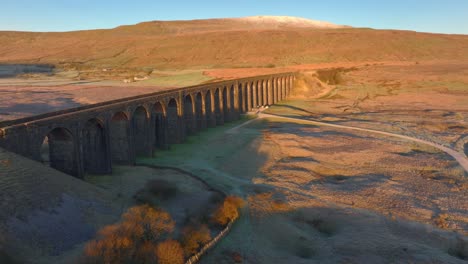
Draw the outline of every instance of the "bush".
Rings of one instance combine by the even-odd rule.
[[[209,228],[205,225],[200,225],[202,226],[194,227],[189,227],[184,229],[183,232],[183,246],[184,252],[186,257],[196,254],[200,248],[211,240],[211,236]]]
[[[449,215],[447,214],[440,214],[435,220],[435,222],[436,226],[442,229],[446,229],[449,228],[448,219],[449,219]]]
[[[177,194],[177,186],[173,183],[163,180],[151,180],[146,183],[146,189],[155,196],[165,200]]]
[[[156,249],[158,262],[160,264],[183,264],[184,262],[184,257],[183,250],[179,242],[175,240],[168,240],[158,244]]]
[[[146,183],[144,188],[140,190],[134,195],[134,199],[141,204],[150,204],[155,206],[159,205],[161,201],[167,200],[172,197],[176,195],[178,190],[176,185],[174,183],[163,180],[151,180]]]
[[[12,163],[10,159],[6,159],[4,160],[0,160],[0,165],[3,165],[5,167],[10,167]]]
[[[350,70],[352,69],[346,70],[348,69],[338,68],[335,68],[331,69],[327,69],[319,70],[317,71],[318,77],[319,80],[327,84],[333,85],[337,85],[345,83],[344,82],[343,74],[342,73]]]
[[[239,214],[238,209],[242,207],[244,205],[244,201],[241,198],[233,196],[227,196],[222,205],[216,210],[213,216],[213,221],[218,224],[223,225],[225,225],[239,217]]]
[[[158,239],[165,238],[162,236],[172,233],[175,224],[168,213],[164,211],[160,210],[156,210],[148,205],[144,205],[140,206],[134,207],[127,211],[123,216],[124,222],[123,220],[122,226],[124,230],[135,235],[135,238],[139,238],[144,240],[153,241],[157,241]]]
[[[154,263],[156,258],[156,247],[158,242],[166,238],[168,234],[172,233],[175,224],[167,212],[155,209],[147,205],[132,207],[123,215],[120,223],[104,227],[98,233],[99,239],[89,242],[85,247],[83,262],[86,263]]]

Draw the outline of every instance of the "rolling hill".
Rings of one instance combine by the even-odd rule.
[[[323,22],[290,17],[259,16],[255,17],[228,19],[216,19],[185,21],[154,21],[108,29],[67,32],[16,32],[6,31],[0,32],[0,63],[30,63],[53,64],[59,67],[85,69],[109,67],[132,68],[150,67],[160,69],[250,67],[269,67],[328,62],[395,61],[468,60],[468,36],[421,33],[409,31],[385,30],[377,30],[365,28],[354,28]]]

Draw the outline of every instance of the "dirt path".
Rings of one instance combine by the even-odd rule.
[[[448,154],[454,158],[464,169],[468,174],[468,160],[465,155],[452,149],[439,144],[424,140],[416,138],[398,134],[392,133],[376,130],[356,127],[341,125],[333,124],[322,122],[303,119],[286,117],[281,116],[277,115],[267,114],[260,112],[259,110],[258,115],[259,118],[279,118],[287,120],[296,121],[306,122],[312,124],[322,126],[326,126],[343,129],[362,131],[374,133],[393,137],[397,137],[403,139],[411,141],[428,145],[436,148]],[[241,126],[229,130],[232,131],[239,128]]]

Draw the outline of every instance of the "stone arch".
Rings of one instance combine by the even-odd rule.
[[[194,114],[194,104],[192,96],[189,94],[184,97],[184,110],[185,130],[185,134],[188,135],[192,134],[195,132],[195,128],[196,124]]]
[[[265,106],[269,104],[269,95],[268,86],[268,82],[267,80],[263,80],[262,84],[263,90],[263,105]]]
[[[267,81],[268,99],[268,105],[272,105],[274,102],[274,96],[273,83],[272,79],[268,79]]]
[[[276,97],[275,89],[275,85],[274,78],[272,78],[268,80],[269,94],[269,104],[271,105],[275,103],[275,95]]]
[[[151,144],[149,144],[149,116],[148,112],[144,106],[138,106],[135,110],[133,114],[132,122],[133,126],[133,133],[135,153],[138,156],[146,156],[151,155]]]
[[[107,144],[106,133],[105,128],[102,121],[96,118],[94,118],[87,121],[82,130],[83,162],[83,168],[86,173],[95,174],[105,174],[111,172],[111,168]]]
[[[230,116],[229,120],[231,121],[235,120],[236,115],[238,111],[238,105],[236,105],[237,101],[236,95],[235,88],[234,84],[230,86],[229,93],[229,102],[230,110],[229,112]]]
[[[252,99],[253,95],[252,92],[251,83],[249,82],[248,81],[245,85],[245,91],[246,95],[245,100],[245,111],[247,112],[251,111],[252,107]]]
[[[276,103],[276,96],[277,98],[276,89],[276,78],[271,78],[269,82],[270,82],[270,88],[271,96],[270,94],[271,102],[269,103],[274,104]]]
[[[237,89],[238,89],[237,92],[238,107],[238,111],[239,113],[243,113],[244,111],[244,99],[243,84],[241,83],[239,83]]]
[[[223,90],[222,98],[223,102],[223,119],[226,123],[227,122],[230,120],[229,117],[229,113],[230,109],[228,97],[228,88],[226,87],[224,87]]]
[[[195,97],[195,109],[196,125],[196,129],[194,130],[200,130],[207,126],[206,125],[206,124],[203,113],[203,97],[201,92],[198,92]]]
[[[275,102],[274,102],[275,104],[280,101],[280,97],[279,84],[279,78],[274,78],[273,81],[274,85],[273,87],[275,94]]]
[[[161,102],[156,102],[153,107],[154,113],[155,113],[154,117],[155,131],[154,130],[155,136],[154,145],[159,148],[166,148],[167,146],[167,130],[166,132],[167,127],[166,112],[164,106]]]
[[[224,120],[223,115],[224,117],[222,106],[223,108],[221,100],[223,100],[221,97],[221,92],[219,88],[216,88],[214,95],[214,111],[216,123],[216,125],[222,125],[224,124]]]
[[[129,119],[127,115],[123,112],[116,112],[111,119],[109,128],[110,140],[111,153],[112,161],[122,164],[123,163],[133,163],[133,157],[130,144]]]
[[[62,127],[57,127],[52,130],[44,137],[43,142],[41,148],[41,158],[43,163],[55,169],[76,177],[79,176],[77,162],[74,140],[73,134],[67,129]]]
[[[262,106],[263,104],[263,87],[262,82],[263,81],[259,80],[257,82],[256,88],[257,86],[257,106]]]
[[[279,77],[278,80],[278,99],[279,101],[283,100],[283,95],[282,88],[283,90],[282,81],[282,77]]]
[[[179,120],[178,107],[178,103],[176,99],[172,98],[168,103],[167,110],[167,124],[168,138],[169,144],[179,143],[180,139],[179,134]]]
[[[216,116],[214,112],[213,111],[213,102],[212,98],[213,96],[211,90],[207,90],[209,91],[206,91],[205,98],[204,110],[206,122],[208,127],[212,127],[216,126]],[[219,104],[218,102],[218,106],[219,108]]]
[[[279,82],[279,78],[275,78],[274,81],[275,87],[274,85],[275,93],[275,104],[281,100],[280,97]]]
[[[249,110],[248,104],[249,96],[249,83],[247,82],[242,85],[242,93],[243,95],[242,100],[243,104],[242,105],[243,112],[248,112]]]
[[[282,85],[282,77],[279,77],[278,80],[278,101],[279,101],[283,100]]]
[[[286,95],[285,97],[285,79],[283,76],[281,79],[281,95],[282,99],[285,99]]]
[[[251,109],[256,108],[258,105],[258,99],[257,101],[258,95],[256,87],[255,82],[251,82],[250,88],[251,92]]]

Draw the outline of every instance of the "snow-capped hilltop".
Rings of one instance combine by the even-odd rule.
[[[313,20],[304,18],[287,16],[253,16],[249,17],[238,18],[239,20],[247,22],[254,23],[261,25],[271,25],[286,26],[299,27],[322,28],[344,28],[350,26],[338,25],[323,21]]]

